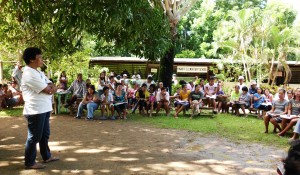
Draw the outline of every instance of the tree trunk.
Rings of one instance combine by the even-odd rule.
[[[269,75],[268,81],[268,85],[271,85],[271,81],[273,72],[274,62],[275,57],[275,53],[273,53],[272,60],[271,61],[271,65]]]
[[[175,45],[173,45],[168,51],[162,59],[161,57],[160,64],[160,70],[159,74],[160,76],[159,80],[163,82],[164,86],[165,87],[169,88],[170,95],[172,92],[172,81],[173,69],[175,53]]]
[[[275,73],[272,78],[272,81],[271,86],[274,86],[275,80],[276,80],[279,68],[280,60],[279,56],[278,56],[276,69]]]

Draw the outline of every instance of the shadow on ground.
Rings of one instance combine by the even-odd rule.
[[[53,154],[60,157],[60,161],[49,163],[45,170],[24,170],[24,145],[27,133],[26,121],[23,117],[15,118],[0,118],[0,175],[8,175],[18,174],[22,175],[41,174],[45,175],[52,174],[83,174],[87,175],[98,174],[228,174],[232,175],[251,174],[275,174],[274,170],[279,159],[283,152],[272,152],[272,148],[268,148],[258,145],[238,147],[236,143],[232,143],[215,137],[201,137],[202,134],[176,130],[152,128],[129,120],[125,121],[94,121],[76,120],[68,116],[55,116],[51,118],[51,129],[50,148]],[[36,161],[41,161],[39,154]]]

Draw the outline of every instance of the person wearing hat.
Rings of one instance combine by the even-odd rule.
[[[244,83],[244,77],[243,76],[239,76],[238,79],[239,83],[238,83],[240,90],[239,88],[240,93],[244,92],[242,90],[243,87],[247,87],[246,86]]]
[[[129,82],[129,79],[127,78],[127,74],[123,74],[123,77],[125,85],[128,86]]]
[[[255,80],[252,80],[250,84],[249,91],[249,92],[251,99],[250,104],[251,104],[250,108],[253,108],[254,98],[253,100],[254,94],[258,93],[257,92],[257,84]]]
[[[255,80],[254,80],[252,81],[251,81],[249,90],[249,94],[252,95],[256,93],[257,93],[257,84]]]

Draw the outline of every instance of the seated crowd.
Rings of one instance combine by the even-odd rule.
[[[202,108],[208,108],[212,109],[214,113],[229,112],[229,108],[235,115],[240,116],[240,110],[243,116],[247,116],[246,108],[251,111],[256,110],[259,118],[264,119],[265,129],[265,133],[268,133],[268,127],[271,122],[274,126],[273,132],[279,131],[278,136],[282,136],[296,124],[292,140],[299,138],[300,128],[299,116],[300,112],[300,89],[286,91],[280,88],[277,93],[273,96],[269,89],[265,89],[258,87],[255,81],[251,81],[249,88],[245,85],[243,76],[238,77],[239,82],[235,85],[230,94],[225,94],[223,90],[223,82],[215,79],[215,77],[210,77],[205,85],[205,80],[196,78],[195,82],[186,82],[182,80],[179,81],[180,86],[173,95],[169,94],[169,89],[165,88],[162,82],[155,83],[151,75],[144,82],[139,75],[133,76],[130,80],[127,73],[122,76],[111,74],[107,76],[104,70],[100,75],[96,86],[92,85],[90,80],[83,81],[82,74],[78,74],[76,80],[71,83],[70,87],[67,87],[68,80],[65,72],[62,73],[58,80],[59,88],[63,91],[68,91],[73,93],[65,105],[66,108],[72,107],[78,101],[77,114],[74,118],[79,119],[83,116],[83,109],[87,109],[86,120],[93,120],[95,110],[100,109],[101,113],[100,119],[127,119],[128,110],[130,109],[133,114],[138,109],[140,114],[150,116],[158,113],[162,108],[169,117],[170,111],[174,105],[175,109],[174,118],[177,118],[181,112],[185,112],[191,109],[190,119],[200,113]],[[2,109],[23,103],[22,94],[17,88],[17,84],[14,80],[9,87],[7,84],[0,85],[0,101]],[[179,83],[174,76],[173,78],[173,84]]]
[[[23,104],[24,103],[23,98],[21,91],[18,90],[16,86],[18,84],[14,81],[8,84],[0,84],[0,109],[11,108],[15,106],[18,106]]]

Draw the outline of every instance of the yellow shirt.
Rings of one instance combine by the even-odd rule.
[[[188,101],[189,93],[190,95],[190,90],[186,91],[188,92],[186,94],[182,89],[180,92],[180,97],[182,101]]]
[[[150,94],[147,90],[143,93],[145,93],[145,95],[144,99],[148,99],[150,96]],[[135,96],[138,98],[142,98],[144,96],[140,97],[139,90],[137,91]]]

